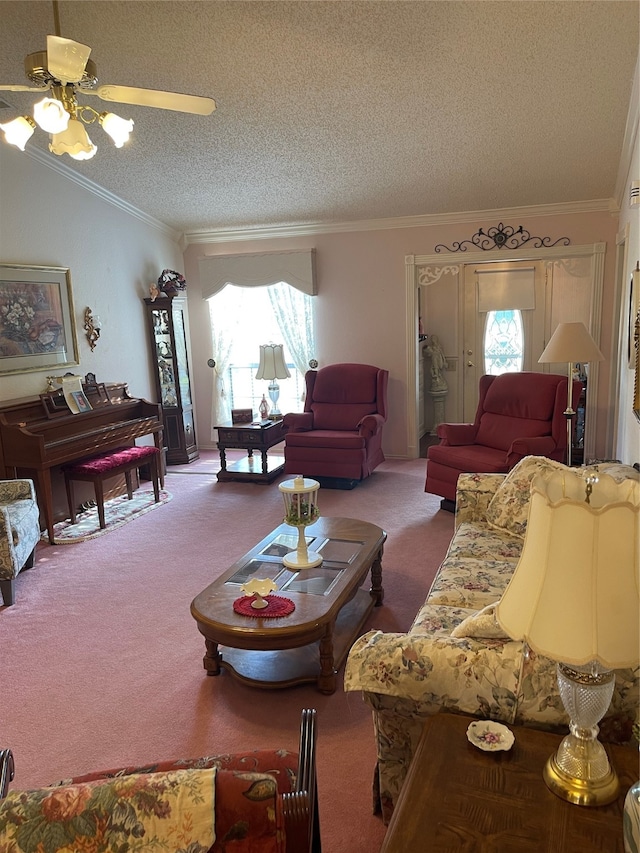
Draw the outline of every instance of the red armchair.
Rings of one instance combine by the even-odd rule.
[[[385,458],[382,449],[382,430],[387,417],[387,399],[388,371],[366,364],[347,363],[330,365],[319,370],[306,372],[306,397],[303,413],[287,413],[284,418],[285,434],[285,473],[318,478],[326,485],[332,484],[353,487],[359,481],[367,477]]]
[[[441,423],[437,429],[440,444],[429,447],[427,454],[427,471],[425,491],[444,497],[443,508],[454,509],[457,479],[460,473],[506,473],[523,457],[529,455],[543,456],[562,462],[566,459],[567,427],[564,413],[567,403],[567,378],[560,375],[529,372],[503,374],[499,376],[486,375],[481,377],[479,385],[479,401],[474,423],[449,424]],[[580,383],[574,382],[573,399],[579,399]]]
[[[315,710],[302,710],[299,754],[280,749],[165,762],[88,774],[41,789],[7,792],[14,775],[14,762],[11,750],[0,750],[0,836],[14,853],[37,850],[56,851],[106,849],[147,849],[147,845],[173,853],[189,849],[217,853],[233,850],[272,853],[321,853],[317,806],[315,760]]]

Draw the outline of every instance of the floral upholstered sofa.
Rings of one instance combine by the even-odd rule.
[[[378,758],[374,783],[374,809],[381,812],[386,824],[390,818],[427,716],[442,710],[463,713],[504,722],[566,732],[568,721],[558,692],[555,662],[534,653],[521,641],[511,641],[498,623],[493,612],[519,560],[526,528],[531,482],[536,474],[566,467],[543,457],[527,456],[507,474],[461,474],[457,487],[455,533],[425,601],[407,633],[370,632],[358,639],[350,650],[345,670],[345,690],[362,691],[366,702],[372,707]],[[638,714],[640,668],[616,671],[616,686],[611,706],[600,727],[601,740],[623,742],[631,739],[631,727]],[[607,462],[597,467],[619,481],[640,476],[632,467]]]

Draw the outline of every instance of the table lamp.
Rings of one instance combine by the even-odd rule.
[[[570,731],[545,766],[543,777],[548,787],[560,797],[578,805],[602,805],[615,800],[620,785],[602,744],[597,740],[598,724],[609,707],[614,688],[614,669],[637,666],[640,655],[639,575],[640,571],[640,481],[626,479],[620,484],[607,474],[599,474],[596,468],[585,468],[579,473],[567,469],[534,478],[526,533],[521,557],[496,610],[497,619],[511,639],[524,640],[533,651],[556,661],[559,692],[570,720]]]
[[[605,360],[603,355],[590,334],[582,322],[559,323],[538,361],[542,363],[551,363],[566,362],[568,366],[568,377],[567,406],[564,413],[567,421],[567,465],[571,467],[572,424],[572,420],[576,413],[572,406],[573,366],[576,362],[585,363]]]
[[[270,380],[268,391],[272,404],[269,416],[270,420],[279,420],[283,417],[278,406],[279,390],[278,379],[290,378],[290,373],[285,363],[282,344],[271,344],[260,345],[260,357],[259,366],[255,378]]]

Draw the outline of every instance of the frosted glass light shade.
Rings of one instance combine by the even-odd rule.
[[[82,122],[75,118],[71,118],[68,125],[67,129],[61,133],[57,133],[52,135],[49,148],[52,153],[59,155],[66,153],[74,159],[90,159],[97,152],[97,147],[93,144],[89,138]]]
[[[22,116],[4,124],[0,124],[0,129],[4,132],[6,142],[24,151],[26,143],[34,133],[37,124],[29,116]]]
[[[640,481],[627,479],[620,483],[604,473],[591,476],[592,490],[587,503],[587,478],[567,470],[533,480],[529,517],[523,550],[511,580],[496,609],[497,619],[510,637],[526,641],[533,650],[552,659],[576,666],[596,661],[604,668],[611,669],[637,665],[640,653]]]
[[[65,109],[61,101],[53,98],[45,97],[34,105],[33,112],[34,118],[41,129],[52,134],[60,133],[67,129],[70,119],[70,115]]]
[[[113,139],[116,148],[121,148],[128,140],[134,124],[133,120],[126,120],[112,113],[105,113],[100,114],[99,120],[103,130]]]

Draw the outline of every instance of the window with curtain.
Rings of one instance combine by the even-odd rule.
[[[232,408],[252,408],[256,413],[263,394],[268,397],[268,381],[254,379],[259,361],[259,345],[267,343],[282,343],[291,378],[278,380],[280,389],[279,405],[282,412],[302,410],[304,394],[304,374],[308,368],[309,359],[314,357],[312,298],[282,282],[271,286],[246,288],[229,285],[208,300],[217,376],[220,392],[216,421],[222,422],[230,419]]]
[[[300,375],[296,381],[300,381],[308,368],[310,360],[316,358],[313,312],[313,297],[317,292],[314,248],[300,251],[253,253],[232,255],[206,256],[198,261],[203,298],[210,304],[212,349],[215,366],[213,373],[211,436],[216,441],[215,425],[231,420],[231,408],[249,408],[234,403],[231,363],[238,369],[242,366],[237,360],[242,360],[246,374],[257,361],[260,343],[283,343],[287,360]],[[242,338],[246,340],[252,355],[236,355],[235,344],[240,348]],[[285,387],[290,380],[281,380],[280,409],[286,412]],[[259,306],[257,293],[266,291],[269,306],[264,302]],[[294,409],[299,410],[302,401],[299,394]],[[241,399],[239,378],[236,383],[237,395]],[[226,291],[226,301],[215,302]],[[262,395],[252,405],[256,410]],[[250,331],[249,327],[252,322],[259,324]],[[275,326],[267,327],[273,321]]]

